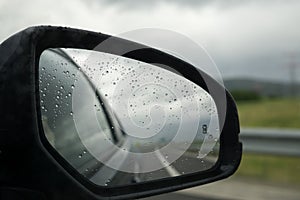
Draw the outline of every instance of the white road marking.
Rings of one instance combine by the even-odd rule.
[[[164,166],[165,170],[169,173],[171,177],[180,176],[181,174],[169,163],[159,151],[160,150],[156,150],[155,153],[158,158],[163,166]]]
[[[114,177],[118,171],[121,167],[125,161],[127,157],[129,152],[126,150],[118,150],[105,164],[90,180],[95,183],[100,185],[104,185],[111,181]],[[128,140],[126,140],[126,141],[122,147],[119,149],[129,149],[130,145],[130,141]],[[113,166],[117,169],[113,169],[106,166]]]

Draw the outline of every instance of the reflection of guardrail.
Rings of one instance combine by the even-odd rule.
[[[258,153],[262,153],[278,155],[295,156],[300,156],[300,130],[273,129],[253,128],[241,128],[240,139],[243,144],[243,151],[245,152]]]

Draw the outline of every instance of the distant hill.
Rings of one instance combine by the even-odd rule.
[[[300,94],[300,84],[294,85],[293,90],[292,90],[290,85],[289,83],[275,82],[259,80],[251,79],[227,79],[229,80],[224,80],[224,84],[229,91],[237,91],[241,90],[246,91],[251,91],[255,92],[260,95],[263,96],[273,97],[290,96],[291,92],[292,91],[298,95]]]

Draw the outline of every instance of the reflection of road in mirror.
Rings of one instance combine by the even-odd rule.
[[[215,163],[217,159],[217,155],[209,155],[202,159],[197,159],[197,152],[195,152],[191,149],[174,162],[172,163],[168,162],[168,157],[177,157],[176,145],[174,145],[174,149],[167,155],[160,152],[158,147],[154,145],[149,149],[157,149],[155,152],[156,157],[156,161],[161,163],[164,167],[159,170],[154,171],[147,173],[140,173],[145,165],[149,166],[153,164],[153,160],[146,160],[139,157],[143,155],[141,155],[130,160],[128,156],[128,151],[119,151],[114,154],[106,163],[111,162],[115,162],[114,165],[119,165],[121,169],[121,165],[125,165],[132,168],[133,173],[129,173],[123,172],[110,168],[105,165],[100,168],[90,179],[93,182],[100,185],[111,186],[124,185],[129,184],[135,182],[141,182],[153,180],[160,178],[164,178],[177,176],[195,172],[204,171],[211,168]],[[134,145],[128,138],[124,145],[124,150],[125,148],[131,151],[140,152],[144,152],[149,150],[147,146],[139,145]]]
[[[40,60],[40,76],[42,81],[40,82],[43,123],[45,134],[48,140],[57,151],[77,170],[84,176],[97,185],[106,186],[121,186],[136,182],[141,182],[205,171],[213,167],[217,161],[219,153],[219,143],[220,131],[218,114],[214,100],[205,90],[185,78],[168,66],[158,66],[106,53],[74,49],[50,49],[43,53]]]

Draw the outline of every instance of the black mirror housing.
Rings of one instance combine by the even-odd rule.
[[[0,187],[23,188],[40,192],[50,199],[129,199],[149,196],[179,190],[220,180],[230,176],[237,170],[241,159],[242,151],[242,146],[239,140],[239,125],[237,108],[232,97],[226,89],[204,72],[177,58],[155,49],[137,43],[103,34],[81,30],[61,27],[40,26],[29,28],[16,34],[1,44],[0,49],[0,106],[1,110],[0,121]],[[41,120],[38,77],[38,65],[40,56],[45,49],[52,48],[74,48],[92,50],[100,43],[109,38],[117,45],[107,46],[95,50],[115,54],[122,54],[122,48],[133,50],[121,56],[148,63],[157,63],[174,67],[179,72],[186,78],[203,88],[212,96],[216,103],[217,109],[225,113],[220,140],[220,151],[218,160],[215,166],[207,171],[175,177],[141,183],[134,183],[130,185],[112,188],[101,187],[88,181],[67,163],[51,146],[45,137]],[[226,102],[218,95],[225,91]],[[215,89],[210,93],[207,83]]]

